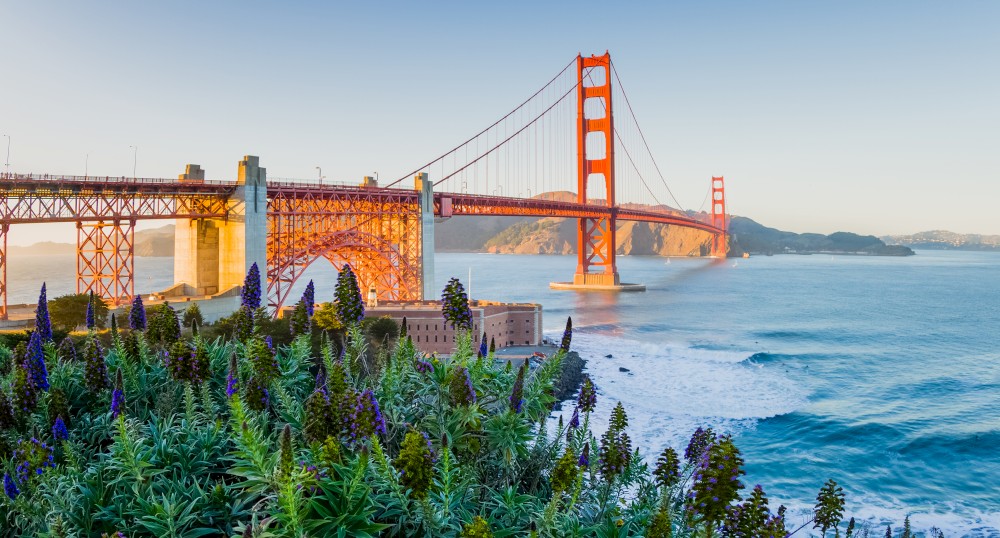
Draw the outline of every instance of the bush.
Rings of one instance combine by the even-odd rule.
[[[362,325],[368,337],[377,345],[384,345],[389,344],[397,338],[399,334],[399,326],[390,316],[382,316],[375,318],[365,318]]]
[[[460,331],[452,357],[425,359],[406,338],[380,352],[386,361],[370,369],[360,327],[353,325],[343,359],[328,338],[316,353],[306,333],[283,345],[263,334],[287,335],[287,320],[272,320],[264,315],[245,341],[200,336],[172,343],[169,358],[140,331],[127,333],[138,340],[133,352],[100,345],[92,334],[83,348],[84,362],[49,361],[49,390],[33,385],[24,366],[18,363],[0,391],[0,412],[18,416],[0,421],[0,454],[7,495],[0,495],[0,526],[3,536],[67,535],[190,536],[480,536],[586,536],[784,536],[784,508],[772,514],[762,487],[740,502],[742,459],[732,439],[699,429],[687,451],[687,464],[675,455],[662,458],[654,475],[630,445],[625,407],[617,406],[608,432],[599,441],[589,427],[592,395],[585,395],[581,421],[551,429],[547,421],[565,353],[560,350],[531,372],[476,358],[471,335]],[[839,527],[843,503],[839,488],[831,482],[818,496],[817,522],[823,531]],[[157,307],[164,326],[170,311]],[[14,377],[18,391],[12,394],[9,379]]]
[[[182,323],[184,327],[190,328],[196,323],[200,327],[205,323],[199,306],[197,302],[193,302],[186,307],[183,314]]]
[[[53,299],[48,302],[50,318],[53,326],[68,332],[85,325],[87,306],[90,298],[90,294],[68,294]],[[100,297],[94,296],[94,311],[95,323],[98,328],[105,328],[108,320],[109,307]]]

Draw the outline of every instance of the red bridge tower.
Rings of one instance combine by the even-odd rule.
[[[577,126],[578,168],[577,203],[586,204],[600,201],[588,201],[587,188],[592,175],[598,180],[603,179],[606,195],[602,205],[615,208],[614,150],[610,54],[606,52],[603,56],[577,57],[578,86]],[[615,287],[621,285],[615,259],[616,239],[616,218],[613,210],[606,216],[578,219],[578,263],[572,284],[579,286]],[[587,117],[587,111],[594,113],[596,117]],[[588,100],[592,100],[590,106],[585,106]],[[601,144],[604,151],[599,151]]]

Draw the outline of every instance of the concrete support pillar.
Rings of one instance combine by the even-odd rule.
[[[231,202],[230,217],[221,230],[220,236],[219,277],[221,291],[234,286],[241,286],[251,265],[256,263],[263,280],[261,289],[267,289],[266,282],[267,267],[266,258],[267,216],[266,169],[259,166],[259,158],[255,156],[246,156],[239,164],[237,187]]]
[[[239,164],[237,187],[229,201],[228,219],[177,219],[175,234],[175,261],[174,273],[175,283],[183,283],[192,286],[194,293],[208,295],[219,293],[243,284],[247,271],[253,263],[257,262],[262,278],[266,278],[266,244],[267,226],[266,169],[259,167],[259,159],[255,156],[246,156]],[[204,181],[204,172],[198,165],[188,165],[186,172],[179,177],[180,181]],[[262,282],[262,289],[266,289],[266,282]]]
[[[435,270],[434,265],[434,204],[433,185],[425,172],[415,175],[415,188],[420,194],[421,216],[421,264],[422,294],[421,300],[433,300],[437,294],[434,279]]]

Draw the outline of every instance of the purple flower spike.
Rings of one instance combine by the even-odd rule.
[[[571,418],[568,427],[571,429],[576,429],[580,427],[579,414],[579,407],[575,407]]]
[[[255,310],[260,307],[261,299],[261,281],[259,269],[256,263],[253,263],[247,273],[241,295],[242,306],[249,308],[251,310]]]
[[[86,326],[89,330],[93,330],[95,327],[94,300],[94,296],[93,292],[90,292],[86,312]]]
[[[145,308],[142,301],[141,295],[137,294],[132,301],[129,318],[129,325],[132,330],[145,330],[147,325]]]
[[[53,337],[51,322],[48,309],[47,300],[46,284],[44,282],[41,288],[36,311],[36,319],[35,332],[38,333],[43,343],[45,342],[52,341]]]
[[[7,496],[12,500],[16,499],[20,492],[16,484],[15,480],[11,477],[9,473],[5,473],[3,481],[4,483],[4,490]]]
[[[45,361],[42,338],[37,330],[31,336],[27,348],[27,356],[25,360],[30,378],[35,387],[43,391],[47,391],[49,386]]]
[[[59,441],[68,439],[68,432],[62,417],[58,416],[55,421],[52,428],[53,437],[55,441]]]
[[[589,458],[590,446],[588,440],[584,446],[578,461],[579,467],[589,467]]]

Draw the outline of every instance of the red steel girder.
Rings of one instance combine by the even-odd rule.
[[[421,291],[421,275],[420,208],[418,195],[411,190],[339,187],[318,187],[278,184],[274,188],[269,184],[267,253],[268,265],[268,293],[271,306],[278,309],[288,301],[291,288],[309,265],[321,257],[338,267],[350,262],[365,296],[373,285],[380,300],[410,300],[419,298]]]
[[[129,301],[134,296],[134,229],[135,221],[115,221],[81,222],[77,222],[77,277],[76,290],[78,294],[92,292],[97,296],[110,299],[113,305],[122,304]]]
[[[6,320],[8,315],[7,311],[8,301],[7,287],[6,283],[7,279],[7,236],[9,229],[9,224],[4,223],[0,223],[0,320]]]
[[[176,180],[126,179],[121,180],[114,178],[109,180],[75,176],[47,176],[3,175],[0,179],[0,221],[9,224],[57,222],[72,222],[96,220],[136,220],[186,218],[225,218],[228,213],[228,199],[235,187],[234,182],[181,182]]]

